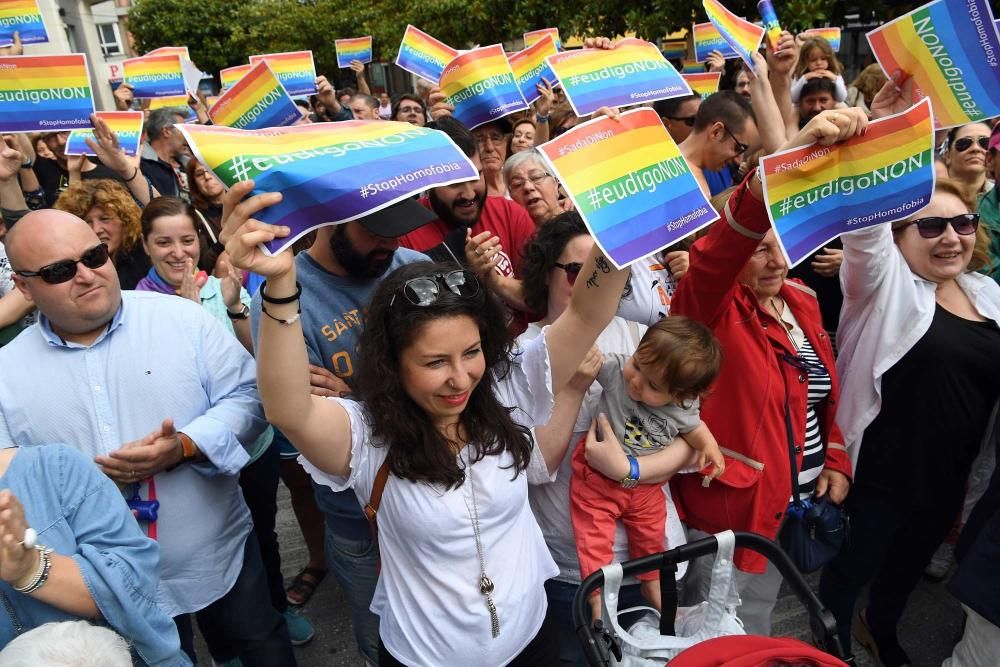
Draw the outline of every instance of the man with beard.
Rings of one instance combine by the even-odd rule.
[[[301,322],[309,357],[313,392],[320,395],[341,396],[351,393],[359,372],[357,350],[370,296],[384,276],[404,264],[428,259],[425,255],[399,246],[398,237],[433,219],[433,214],[413,200],[409,199],[355,221],[319,228],[313,246],[295,257],[298,280],[301,287]],[[325,547],[327,565],[345,591],[350,608],[357,646],[370,664],[378,664],[378,617],[369,611],[377,579],[377,551],[372,542],[369,525],[353,491],[334,492],[326,486],[313,485],[318,506],[325,516]],[[255,340],[262,315],[260,290],[253,297],[251,308],[252,328]],[[282,448],[282,457],[294,456],[294,450],[285,438],[276,434],[276,441]],[[237,203],[249,190],[245,184],[238,184],[229,192]]]
[[[835,93],[836,87],[833,81],[823,78],[809,80],[802,88],[798,104],[799,128],[804,127],[806,123],[822,111],[834,109],[836,102]]]

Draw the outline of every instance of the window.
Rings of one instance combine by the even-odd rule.
[[[109,23],[105,24],[97,24],[97,28],[102,50],[104,56],[120,55],[123,52],[121,47],[118,24],[116,23]]]

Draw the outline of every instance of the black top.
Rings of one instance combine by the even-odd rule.
[[[788,277],[799,279],[816,292],[822,317],[823,326],[826,331],[835,334],[837,330],[843,301],[843,297],[838,274],[830,277],[821,276],[814,271],[811,264],[815,256],[814,254],[789,271]],[[833,249],[842,249],[842,243],[838,237],[824,246]],[[816,255],[823,253],[821,249]]]
[[[49,158],[37,157],[33,167],[41,187],[44,191],[45,203],[46,207],[52,207],[61,192],[69,186],[69,174],[67,170],[61,167],[57,161]],[[110,179],[127,185],[118,173],[103,165],[95,162],[95,168],[81,173],[81,178],[85,180],[100,179]]]
[[[937,503],[946,502],[943,496],[964,492],[964,486],[986,430],[990,414],[1000,392],[1000,330],[994,321],[978,322],[958,317],[937,304],[929,331],[882,377],[882,410],[864,432],[855,483]]]
[[[114,257],[115,268],[119,278],[121,289],[126,290],[133,290],[139,281],[146,276],[151,266],[150,260],[141,243],[137,243],[130,253],[120,252]]]

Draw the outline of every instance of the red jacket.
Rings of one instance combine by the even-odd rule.
[[[711,533],[727,529],[750,531],[775,539],[792,493],[785,415],[786,386],[800,469],[805,438],[808,385],[806,374],[780,358],[783,353],[796,354],[783,325],[761,307],[752,289],[738,282],[738,277],[770,225],[763,203],[750,193],[745,181],[729,202],[721,220],[715,223],[708,235],[695,243],[690,252],[690,269],[679,285],[671,305],[671,314],[683,314],[711,327],[724,349],[720,374],[708,397],[701,403],[701,416],[727,455],[725,473],[705,488],[699,475],[674,476],[671,486],[680,511],[690,526]],[[824,329],[815,293],[804,285],[786,281],[780,292],[816,352],[831,374],[832,390],[827,400],[815,406],[826,451],[826,467],[851,477],[852,470],[835,417],[839,386],[832,347]],[[766,562],[761,555],[738,549],[735,564],[746,572],[763,572]]]

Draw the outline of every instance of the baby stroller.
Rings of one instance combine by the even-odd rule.
[[[718,534],[660,553],[619,564],[614,563],[595,572],[582,583],[574,599],[573,622],[589,665],[596,667],[666,664],[681,666],[790,664],[815,665],[845,665],[834,618],[824,607],[780,546],[755,533],[725,531]],[[737,547],[750,549],[762,555],[775,565],[809,614],[810,627],[818,649],[796,640],[746,636],[731,612],[739,602],[731,583],[733,549]],[[657,622],[655,610],[627,631],[618,623],[617,594],[622,578],[659,569],[662,610]],[[697,607],[679,609],[676,580],[677,564],[708,554],[716,554],[709,601]],[[591,621],[590,594],[602,587],[602,619]]]

